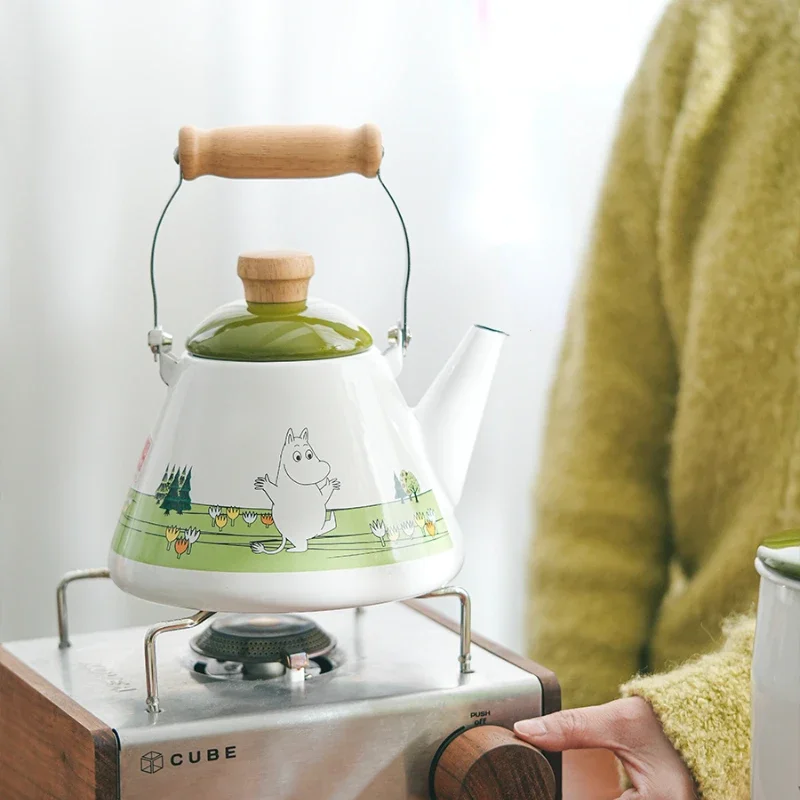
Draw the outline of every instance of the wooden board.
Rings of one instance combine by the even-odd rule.
[[[118,798],[119,770],[117,739],[113,731],[62,692],[29,668],[0,645],[0,799],[5,800],[114,800]]]

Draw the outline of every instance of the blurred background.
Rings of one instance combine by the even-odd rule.
[[[0,641],[55,634],[55,584],[69,568],[104,566],[116,519],[146,437],[166,394],[145,341],[152,322],[147,262],[155,222],[179,175],[171,156],[181,124],[205,127],[254,123],[325,123],[354,126],[370,120],[382,128],[386,153],[381,171],[409,226],[413,263],[410,321],[414,336],[400,385],[415,403],[470,324],[478,322],[510,332],[459,511],[468,557],[459,581],[473,593],[475,629],[516,649],[524,646],[523,598],[527,553],[532,538],[531,495],[548,388],[573,278],[578,270],[622,94],[663,5],[662,0],[550,0],[237,0],[139,0],[135,2],[5,0],[0,6],[0,349]],[[400,313],[405,251],[398,220],[376,181],[349,176],[324,181],[236,182],[207,177],[184,185],[163,226],[156,259],[162,323],[179,344],[208,311],[242,294],[235,271],[237,254],[244,249],[295,248],[313,252],[318,266],[311,292],[349,308],[381,339]],[[106,582],[77,586],[70,594],[72,630],[80,632],[167,619],[176,611],[126,596]]]

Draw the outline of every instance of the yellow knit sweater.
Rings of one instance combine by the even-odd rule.
[[[800,0],[678,0],[667,9],[627,95],[585,268],[575,290],[552,398],[537,494],[537,526],[532,553],[530,618],[531,654],[560,674],[567,705],[599,703],[618,695],[618,686],[637,672],[669,671],[688,659],[721,647],[723,621],[732,614],[752,612],[758,585],[752,562],[760,539],[777,530],[800,524]],[[749,720],[749,635],[746,625],[727,649],[662,677],[638,679],[626,689],[647,696],[697,777],[706,798],[746,797]],[[719,775],[732,784],[720,790]]]

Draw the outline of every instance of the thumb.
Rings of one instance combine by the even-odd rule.
[[[538,718],[521,721],[515,724],[514,731],[519,738],[545,750],[556,751],[577,749],[612,748],[609,730],[614,728],[606,706],[595,706],[568,710],[551,714]]]

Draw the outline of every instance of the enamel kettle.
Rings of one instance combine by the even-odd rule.
[[[768,538],[758,549],[756,568],[761,576],[752,669],[752,755],[751,800],[783,800],[797,796],[800,785],[800,689],[800,624],[800,530],[790,530]]]
[[[463,542],[453,512],[461,491],[505,333],[481,326],[473,326],[415,409],[409,409],[396,383],[409,339],[405,321],[391,332],[389,347],[381,353],[369,332],[350,313],[307,294],[315,263],[311,254],[270,250],[239,255],[238,274],[244,284],[244,299],[219,307],[195,329],[179,359],[171,353],[171,338],[156,325],[148,340],[168,389],[165,404],[143,451],[114,536],[109,559],[110,576],[124,591],[158,603],[219,611],[304,611],[359,606],[418,596],[447,584],[463,565]],[[212,130],[181,129],[176,155],[183,181],[207,174],[238,178],[326,177],[351,172],[378,178],[383,153],[379,130],[369,124],[353,131],[324,127],[249,127]]]

